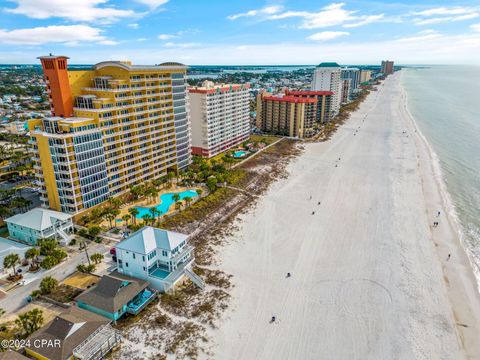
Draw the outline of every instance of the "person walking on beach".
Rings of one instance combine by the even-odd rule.
[[[446,260],[449,261],[450,260],[451,254],[449,253]]]
[[[437,217],[439,217],[441,213],[439,210],[437,213]]]
[[[316,214],[315,213],[315,211],[312,211],[312,215]]]

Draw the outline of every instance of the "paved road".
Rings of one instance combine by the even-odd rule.
[[[33,290],[38,289],[41,279],[39,278],[23,286],[21,286],[8,292],[7,296],[0,300],[0,308],[3,308],[6,312],[8,314],[16,311],[27,304],[26,298],[30,295]],[[51,276],[60,281],[62,281],[76,270],[77,265],[87,262],[86,256],[84,252],[77,254],[70,258],[65,262],[56,267],[49,270],[40,275],[43,277]],[[106,253],[109,253],[110,246],[95,243],[90,245],[88,248],[89,255],[96,253],[102,253],[107,257]]]

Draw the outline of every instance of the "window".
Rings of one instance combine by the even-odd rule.
[[[142,261],[145,262],[145,256],[142,256]]]
[[[162,255],[166,257],[167,255],[168,257],[168,252],[166,250],[162,250]]]
[[[136,258],[135,253],[132,253],[133,259],[135,259]]]
[[[128,264],[128,262],[125,263],[126,267],[130,266]]]

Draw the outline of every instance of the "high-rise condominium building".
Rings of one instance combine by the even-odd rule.
[[[370,81],[372,77],[372,71],[370,70],[364,70],[362,69],[360,73],[360,83],[364,83]]]
[[[191,87],[188,89],[191,119],[192,137],[192,153],[198,155],[212,157],[224,151],[241,143],[249,138],[250,132],[249,107],[249,84],[220,84],[216,85],[210,81],[204,81],[201,87]]]
[[[311,90],[316,91],[329,91],[333,92],[332,99],[331,108],[334,115],[338,114],[340,108],[341,102],[341,88],[342,84],[341,79],[341,66],[334,62],[324,62],[317,66],[314,72]]]
[[[306,138],[315,134],[316,124],[316,115],[317,99],[313,98],[292,96],[274,96],[264,93],[257,96],[257,103],[256,122],[257,128],[263,131],[286,136],[302,138]]]
[[[73,214],[78,214],[103,202],[109,198],[127,192],[130,186],[165,176],[168,171],[177,171],[190,164],[191,139],[186,100],[186,66],[178,63],[165,63],[153,66],[135,66],[128,62],[107,61],[96,64],[91,70],[67,71],[67,57],[61,56],[40,56],[53,117],[29,120],[29,126],[34,152],[36,175],[42,185],[41,196],[43,206]]]
[[[341,78],[342,80],[349,79],[351,80],[350,87],[350,95],[355,92],[358,88],[360,83],[360,69],[356,68],[342,68],[341,71]]]
[[[309,98],[317,98],[317,111],[316,122],[323,123],[329,121],[333,116],[331,108],[331,104],[333,92],[329,91],[296,91],[286,90],[285,95],[290,96],[302,97]]]
[[[394,70],[394,63],[395,62],[386,60],[381,62],[381,71],[384,75],[388,75],[393,74]]]
[[[341,102],[344,104],[350,102],[351,98],[351,89],[350,91],[351,85],[351,79],[342,79],[342,83]]]

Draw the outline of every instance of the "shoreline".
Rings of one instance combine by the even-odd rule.
[[[405,110],[410,118],[415,129],[421,141],[426,148],[431,161],[432,174],[435,178],[442,201],[452,224],[457,234],[462,247],[466,253],[474,276],[477,284],[477,289],[480,295],[480,264],[477,264],[473,255],[472,250],[465,241],[465,233],[460,219],[450,193],[445,182],[445,178],[441,166],[439,157],[421,130],[415,118],[411,112],[408,105],[408,92],[402,84],[402,94],[405,98]]]
[[[450,261],[442,265],[446,285],[452,308],[453,316],[459,336],[459,340],[465,348],[467,357],[475,358],[480,355],[480,348],[478,341],[480,318],[480,307],[479,278],[478,266],[475,261],[468,246],[465,242],[461,223],[443,177],[443,173],[438,156],[429,142],[421,131],[415,118],[408,107],[408,91],[401,85],[404,109],[411,125],[415,130],[417,141],[416,147],[419,152],[425,152],[419,159],[419,169],[423,182],[433,181],[435,185],[434,193],[424,187],[425,200],[428,206],[438,203],[438,197],[449,228],[444,230],[442,236],[435,236],[432,232],[432,238],[440,261],[444,260],[447,254],[453,254]],[[430,207],[430,218],[435,219],[434,211]],[[447,224],[440,224],[441,228]]]
[[[439,190],[425,144],[419,144],[420,137],[401,135],[402,130],[410,128],[409,135],[413,135],[416,124],[407,111],[397,75],[380,85],[327,143],[305,144],[306,151],[289,165],[290,176],[275,183],[260,200],[256,208],[238,218],[239,229],[227,239],[227,246],[219,250],[220,268],[233,275],[232,307],[224,316],[218,330],[210,329],[215,358],[259,359],[324,358],[350,359],[355,358],[433,358],[438,359],[477,358],[480,354],[476,340],[480,310],[476,286],[472,286],[473,275],[465,251],[456,239],[453,243],[443,225],[446,212],[430,189]],[[432,210],[442,209],[440,229],[431,229]],[[444,244],[452,246],[452,259],[445,265]],[[311,214],[313,203],[308,201],[310,194],[321,201]],[[273,313],[280,320],[271,326],[266,319]],[[285,271],[292,271],[292,279],[285,281]]]

